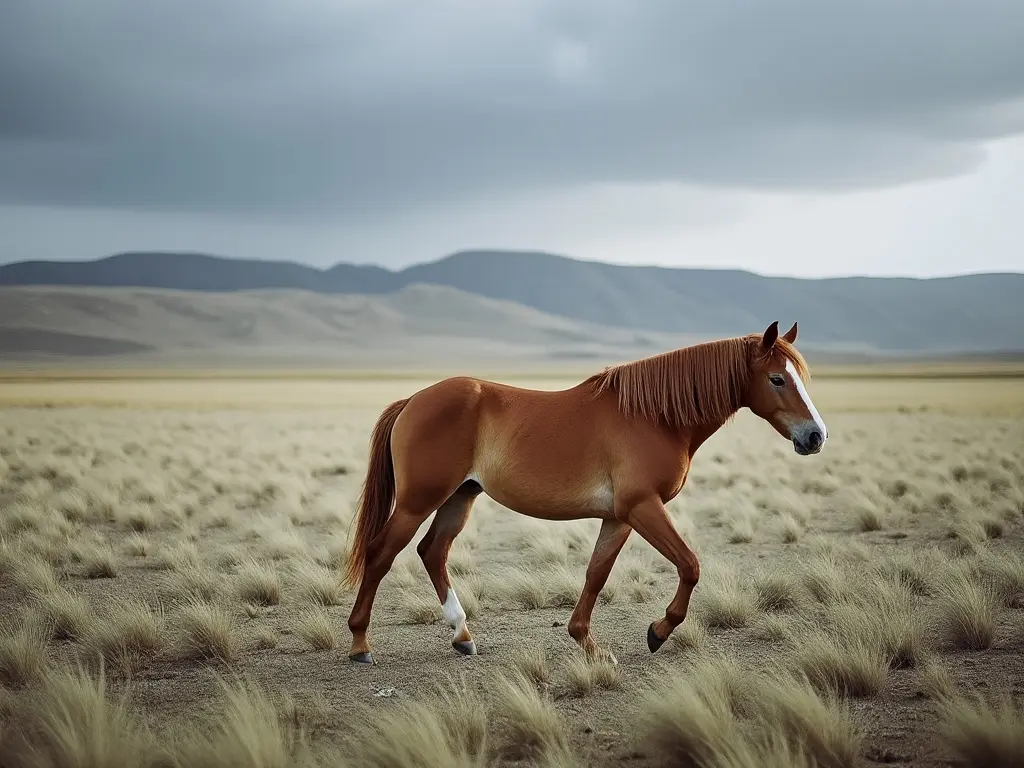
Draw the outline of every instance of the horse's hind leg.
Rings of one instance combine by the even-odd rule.
[[[455,650],[464,655],[473,655],[477,652],[466,622],[466,615],[451,584],[446,564],[451,545],[467,523],[473,503],[480,490],[477,486],[456,492],[439,508],[429,529],[417,548],[443,609],[445,619],[454,630],[452,645]]]
[[[348,625],[353,637],[349,657],[353,661],[364,663],[374,663],[366,635],[373,603],[379,584],[391,567],[397,555],[410,543],[416,532],[433,509],[418,507],[414,509],[407,504],[399,504],[381,531],[368,546],[368,556],[365,571],[349,617]]]
[[[604,519],[586,573],[585,583],[568,623],[568,632],[589,657],[601,658],[616,663],[615,656],[599,647],[590,634],[590,623],[593,610],[598,595],[603,588],[617,557],[627,540],[632,529],[624,522],[614,519]]]

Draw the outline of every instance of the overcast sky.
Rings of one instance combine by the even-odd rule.
[[[1024,8],[1023,0],[772,0],[426,0],[7,0],[0,3],[0,260],[92,258],[127,249],[181,249],[327,265],[342,260],[400,266],[466,248],[538,248],[584,258],[634,263],[747,268],[769,274],[935,274],[1024,269]]]

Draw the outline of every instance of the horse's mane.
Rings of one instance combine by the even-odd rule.
[[[747,389],[751,364],[765,354],[760,351],[760,333],[697,344],[610,367],[586,380],[594,385],[598,394],[611,390],[617,394],[619,408],[625,415],[660,421],[676,427],[726,423],[738,410]],[[792,362],[799,376],[806,382],[809,378],[809,369],[803,357],[792,344],[779,337],[770,355],[780,355]]]

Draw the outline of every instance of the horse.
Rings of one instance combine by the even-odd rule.
[[[468,521],[474,500],[482,492],[513,512],[548,521],[600,518],[601,523],[582,589],[567,625],[568,633],[588,657],[617,662],[590,634],[591,611],[630,532],[635,531],[676,567],[679,585],[662,618],[649,624],[646,641],[651,654],[657,651],[686,617],[691,596],[701,576],[698,558],[679,535],[664,505],[682,491],[696,450],[743,407],[765,420],[804,457],[821,452],[828,430],[808,394],[809,368],[795,347],[797,324],[780,337],[777,320],[763,332],[708,341],[605,368],[571,388],[552,391],[527,389],[466,376],[445,378],[385,407],[371,432],[368,465],[357,507],[354,539],[341,579],[343,586],[359,585],[347,624],[353,637],[349,657],[354,663],[375,664],[367,636],[373,602],[381,580],[427,518],[437,511],[417,550],[441,604],[444,618],[453,630],[452,648],[463,656],[478,653],[445,563],[451,546]]]

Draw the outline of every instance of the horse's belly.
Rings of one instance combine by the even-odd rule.
[[[596,480],[592,482],[575,483],[557,473],[517,473],[494,471],[479,473],[479,481],[484,493],[500,504],[514,511],[535,518],[551,520],[565,520],[612,517],[614,510],[614,497],[610,481]]]

